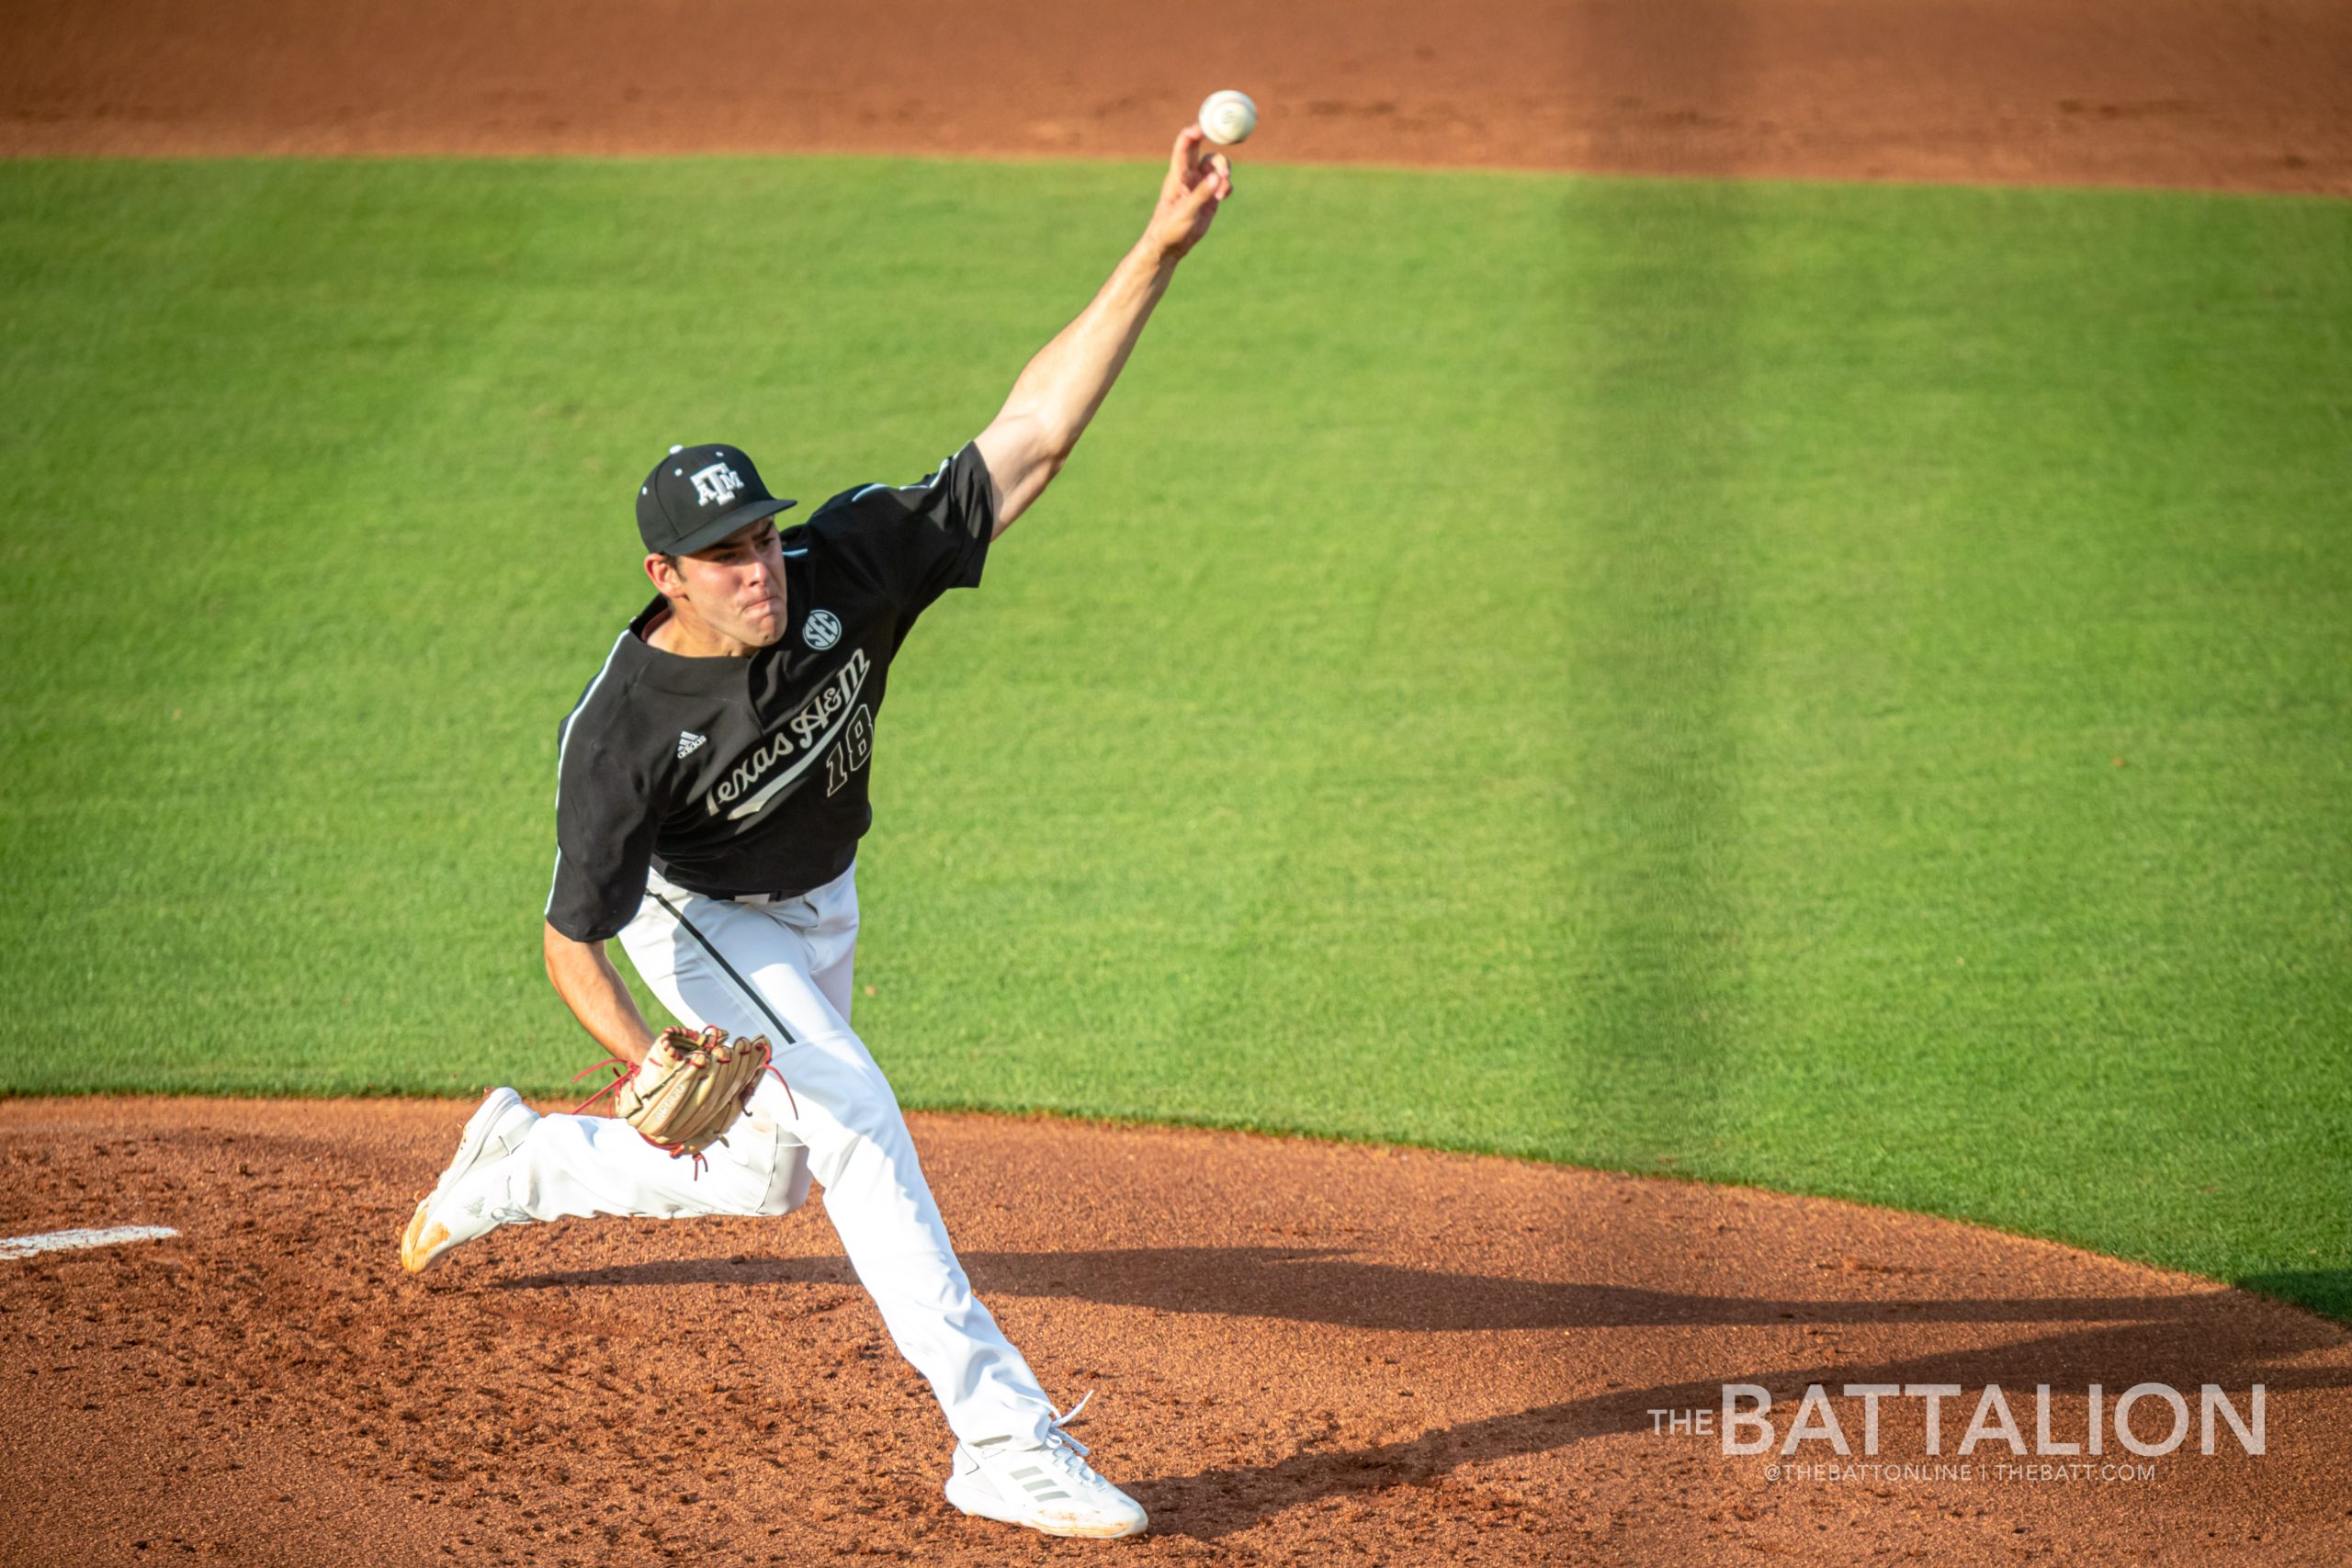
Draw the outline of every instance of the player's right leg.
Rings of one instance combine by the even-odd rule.
[[[724,1214],[781,1214],[801,1206],[810,1193],[808,1151],[783,1133],[791,1100],[782,1082],[767,1075],[747,1102],[746,1112],[699,1161],[673,1156],[650,1144],[624,1121],[602,1115],[539,1114],[527,1109],[512,1089],[494,1089],[468,1123],[457,1156],[434,1190],[421,1200],[402,1238],[402,1262],[411,1272],[422,1272],[454,1249],[504,1225],[588,1216],[672,1218]],[[631,953],[676,1011],[667,961],[640,937]],[[710,1021],[734,1034],[772,1033],[743,1016],[710,1018],[682,1011],[678,1016],[696,1028]]]
[[[402,1260],[410,1272],[422,1272],[453,1249],[503,1225],[595,1215],[670,1218],[720,1214],[784,1213],[807,1200],[806,1163],[789,1158],[779,1130],[788,1100],[772,1077],[753,1094],[744,1115],[698,1167],[652,1146],[625,1121],[595,1115],[540,1114],[527,1109],[511,1089],[494,1089],[468,1123],[457,1156],[435,1189],[420,1201],[403,1237]]]
[[[538,1119],[508,1158],[481,1162],[452,1196],[456,1167],[430,1201],[437,1212],[423,1224],[438,1224],[454,1239],[433,1250],[434,1256],[503,1224],[595,1215],[670,1218],[713,1214],[781,1214],[798,1208],[809,1195],[811,1171],[807,1145],[787,1133],[792,1097],[775,1077],[767,1077],[749,1101],[746,1114],[698,1164],[656,1150],[625,1122],[606,1116],[551,1115]],[[845,1029],[856,931],[854,881],[847,872],[786,920],[752,908],[701,898],[655,875],[639,916],[620,935],[640,974],[680,1021],[696,1029],[713,1023],[737,1036],[767,1035],[783,1059],[797,1034]],[[702,927],[727,926],[727,945],[741,964],[762,976],[755,986],[714,966],[708,948],[681,922],[688,905]]]

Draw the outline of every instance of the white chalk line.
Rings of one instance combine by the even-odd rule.
[[[93,1229],[74,1229],[0,1239],[0,1260],[14,1260],[43,1252],[96,1247],[135,1241],[172,1237],[180,1234],[171,1227],[141,1225]]]

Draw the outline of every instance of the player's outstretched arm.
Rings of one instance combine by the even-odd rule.
[[[549,924],[545,929],[543,942],[548,974],[557,991],[590,1034],[610,1053],[630,1062],[642,1062],[655,1037],[607,954],[605,942],[578,942]]]
[[[996,532],[999,536],[1032,503],[1063,465],[1119,374],[1180,261],[1206,232],[1220,202],[1232,192],[1230,164],[1223,152],[1202,157],[1204,136],[1199,125],[1191,125],[1176,140],[1159,197],[1147,228],[1086,309],[1037,354],[1021,374],[998,417],[976,438],[996,488]]]

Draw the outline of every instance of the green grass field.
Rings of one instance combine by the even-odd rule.
[[[1400,1140],[1825,1192],[1973,1219],[2237,1280],[2352,1316],[2352,205],[2181,195],[1743,185],[1251,168],[1065,477],[909,646],[880,728],[858,1021],[910,1106],[1030,1109]],[[0,564],[5,564],[0,1090],[458,1093],[496,1079],[552,1092],[594,1055],[538,973],[556,726],[641,597],[629,508],[640,471],[670,441],[742,441],[785,494],[915,477],[985,423],[1026,356],[1082,303],[1139,223],[1155,178],[1139,166],[808,162],[0,164]]]

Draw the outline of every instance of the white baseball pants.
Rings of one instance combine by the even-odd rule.
[[[854,869],[801,898],[767,906],[704,897],[652,874],[644,904],[619,937],[640,975],[682,1023],[769,1038],[788,1089],[768,1075],[725,1144],[711,1147],[705,1169],[655,1149],[625,1122],[605,1116],[544,1115],[513,1155],[508,1202],[534,1221],[592,1215],[785,1214],[807,1201],[811,1176],[823,1185],[825,1211],[901,1354],[928,1380],[957,1438],[969,1442],[1001,1436],[1042,1442],[1055,1412],[1030,1368],[972,1292],[926,1181],[892,1088],[848,1023],[858,913]]]

